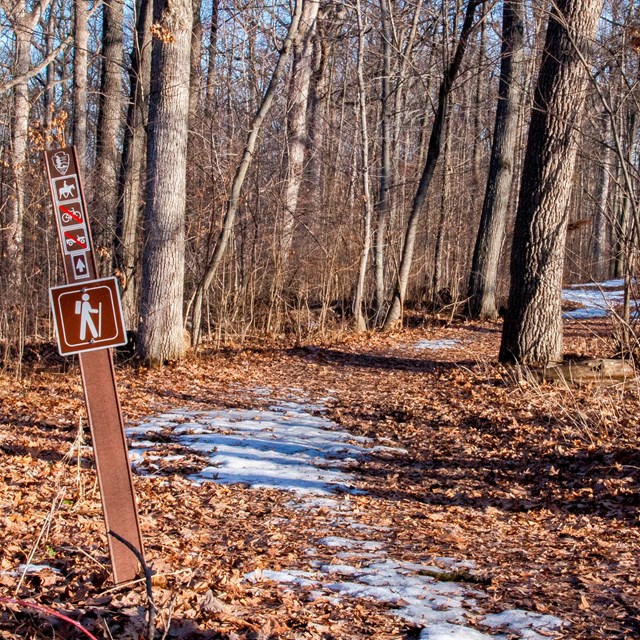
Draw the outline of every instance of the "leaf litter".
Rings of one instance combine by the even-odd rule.
[[[120,366],[118,377],[127,424],[136,429],[159,417],[158,431],[132,433],[132,450],[144,441],[135,482],[148,556],[155,572],[154,592],[168,638],[485,638],[489,637],[632,638],[640,636],[638,608],[638,390],[627,387],[571,389],[518,381],[493,364],[500,328],[483,322],[442,327],[429,326],[387,334],[346,337],[299,346],[276,342],[246,343],[207,353],[158,372]],[[114,588],[109,581],[107,549],[88,435],[78,447],[78,428],[83,412],[79,375],[74,368],[64,372],[35,371],[19,381],[3,375],[0,450],[2,457],[0,583],[3,595],[15,594],[18,567],[26,562],[40,536],[31,563],[52,568],[26,574],[17,596],[55,608],[78,620],[97,637],[138,638],[144,634],[144,587]],[[298,475],[311,472],[312,464],[339,476],[315,481],[321,491],[288,492],[267,483],[254,488],[249,478],[230,485],[201,479],[226,472],[214,452],[197,446],[199,436],[213,437],[218,448],[240,433],[254,439],[259,422],[250,412],[262,412],[269,422],[305,420],[305,427],[329,432],[338,451],[331,456],[320,455],[307,445],[278,456],[308,456]],[[16,608],[0,608],[2,638],[36,638],[67,633],[59,621],[39,618]],[[606,355],[605,325],[592,320],[567,326],[567,346],[574,352]],[[459,340],[448,349],[416,355],[405,346],[424,340]],[[50,519],[51,507],[60,491],[65,495]],[[269,432],[278,443],[278,424]]]

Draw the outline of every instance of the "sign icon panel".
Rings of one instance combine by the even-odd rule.
[[[86,253],[79,253],[77,254],[71,254],[72,266],[74,274],[75,279],[78,280],[90,277],[90,275]]]
[[[61,203],[79,199],[80,193],[77,178],[74,174],[69,176],[53,180],[54,192],[57,202]]]
[[[60,175],[65,175],[69,169],[70,163],[70,156],[67,152],[60,150],[52,155],[52,161],[56,169]]]
[[[80,251],[88,251],[89,249],[87,230],[83,227],[78,228],[65,230],[63,232],[64,252],[67,254]]]
[[[84,225],[84,218],[81,202],[73,202],[66,205],[59,205],[60,217],[60,222],[63,227],[67,227],[80,225]]]
[[[60,354],[65,355],[124,345],[127,341],[117,281],[115,277],[98,280],[88,281],[82,284],[76,284],[53,287],[50,291],[51,303],[55,322]]]

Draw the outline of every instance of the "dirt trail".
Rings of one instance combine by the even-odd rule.
[[[350,596],[310,598],[313,586],[244,579],[252,571],[299,571],[314,562],[319,566],[336,564],[336,553],[357,554],[357,550],[316,543],[327,539],[378,541],[396,562],[438,564],[438,557],[473,563],[473,572],[454,567],[452,577],[487,595],[480,604],[483,614],[522,608],[572,623],[561,638],[632,638],[640,636],[638,573],[638,393],[630,387],[570,389],[515,382],[495,364],[499,326],[471,323],[455,327],[428,328],[294,346],[262,343],[214,351],[162,371],[143,371],[120,365],[117,374],[128,424],[168,410],[266,409],[272,400],[255,391],[268,387],[272,395],[296,390],[312,403],[329,396],[328,417],[355,436],[382,439],[406,450],[406,455],[374,455],[350,470],[366,494],[336,497],[350,509],[341,523],[329,506],[302,510],[287,492],[241,486],[195,485],[186,478],[205,463],[198,454],[176,459],[155,475],[135,477],[149,557],[158,573],[155,599],[166,617],[173,602],[170,637],[203,638],[411,638],[413,624],[395,614],[403,605]],[[74,446],[83,402],[76,369],[54,374],[45,367],[17,382],[8,375],[1,378],[0,454],[4,480],[0,489],[0,583],[3,593],[12,594],[18,579],[13,573],[25,561],[51,512],[50,526],[32,560],[51,567],[26,578],[19,595],[73,612],[89,628],[106,637],[105,624],[117,638],[137,637],[143,628],[143,590],[111,590],[103,565],[108,561],[89,447],[81,448],[81,475]],[[566,350],[587,355],[609,355],[600,323],[569,325]],[[48,637],[27,614],[0,609],[0,628],[7,637]],[[178,442],[166,442],[167,453],[182,453]],[[442,350],[424,342],[450,340]]]

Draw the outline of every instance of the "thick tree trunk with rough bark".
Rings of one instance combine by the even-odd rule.
[[[577,139],[582,117],[587,76],[581,57],[588,51],[602,6],[602,0],[560,0],[551,11],[542,62],[535,93],[516,220],[511,262],[511,282],[507,315],[505,320],[499,357],[501,362],[516,362],[529,365],[545,365],[561,358],[562,344],[561,292],[568,206],[577,148]]]
[[[307,108],[313,61],[313,42],[319,6],[319,0],[305,0],[300,21],[299,34],[293,49],[293,57],[287,114],[287,148],[283,202],[283,221],[280,252],[281,268],[285,270],[292,244],[300,191],[304,174],[305,150],[307,146],[308,130]]]
[[[307,108],[308,116],[308,126],[306,178],[308,185],[309,202],[317,202],[322,196],[323,175],[324,171],[323,154],[323,148],[327,127],[326,113],[329,96],[328,88],[329,84],[329,75],[327,71],[331,49],[330,40],[336,27],[336,22],[333,18],[333,12],[329,10],[330,5],[322,8],[317,19],[316,37],[313,42],[312,73],[309,90],[309,100]]]
[[[502,53],[498,103],[496,112],[493,144],[480,224],[474,250],[468,290],[468,308],[470,317],[493,320],[498,316],[496,293],[499,260],[504,238],[504,231],[516,156],[520,98],[522,93],[522,75],[524,56],[524,0],[505,0],[503,7]]]
[[[145,242],[143,252],[141,294],[140,354],[142,359],[151,365],[158,365],[184,356],[186,347],[183,325],[183,300],[185,245],[185,212],[190,70],[190,51],[193,17],[191,0],[163,0],[154,5],[154,21],[157,31],[153,44],[147,151],[147,189],[144,219]]]

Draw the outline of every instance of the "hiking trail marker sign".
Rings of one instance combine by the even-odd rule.
[[[137,578],[140,570],[138,557],[126,546],[109,533],[114,533],[128,542],[143,558],[143,545],[120,404],[117,392],[114,368],[110,348],[127,343],[117,279],[113,278],[97,279],[97,270],[75,147],[45,151],[45,164],[67,284],[50,289],[50,297],[61,355],[78,354],[89,423],[91,431],[114,580],[117,584]]]
[[[126,344],[127,340],[116,277],[112,277],[50,288],[50,297],[59,349],[61,355],[69,355]]]

